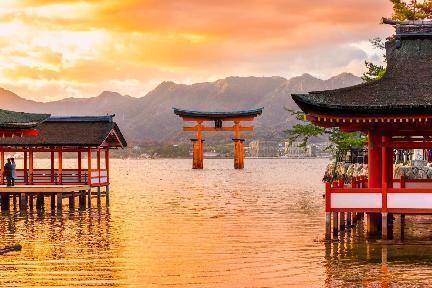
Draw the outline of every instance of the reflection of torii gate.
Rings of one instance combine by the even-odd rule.
[[[253,131],[254,126],[241,126],[241,121],[253,121],[255,117],[262,114],[263,108],[252,110],[225,112],[208,112],[184,110],[173,108],[175,114],[181,117],[185,121],[192,122],[196,122],[196,125],[191,127],[183,127],[183,131],[196,132],[196,138],[190,140],[193,142],[193,169],[203,169],[203,146],[202,131],[234,131],[234,138],[232,139],[234,142],[234,169],[244,169],[244,139],[240,139],[240,131]],[[206,126],[202,124],[207,121],[214,121],[214,127]],[[234,126],[223,126],[223,121],[233,122]]]

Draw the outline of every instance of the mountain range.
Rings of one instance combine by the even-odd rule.
[[[291,93],[303,93],[311,91],[334,89],[355,85],[363,82],[360,78],[348,73],[343,73],[326,80],[322,80],[306,74],[289,79],[278,77],[229,77],[215,81],[188,85],[166,81],[159,84],[156,88],[140,98],[123,95],[116,92],[104,91],[98,97],[84,98],[67,98],[46,103],[25,99],[8,90],[0,88],[0,108],[9,110],[40,113],[49,113],[53,115],[95,115],[116,114],[115,118],[130,143],[157,143],[162,142],[175,144],[186,140],[192,136],[182,132],[183,123],[180,118],[173,114],[172,107],[195,110],[218,111],[224,111],[250,109],[264,107],[264,112],[253,124],[256,129],[248,138],[271,139],[279,139],[285,137],[283,131],[293,125],[297,120],[284,109],[296,109],[297,107],[291,98]]]

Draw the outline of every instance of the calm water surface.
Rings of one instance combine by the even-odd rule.
[[[432,287],[432,222],[430,218],[408,219],[405,241],[398,240],[396,231],[395,240],[387,242],[365,240],[362,226],[342,236],[338,242],[323,243],[324,218],[321,177],[327,160],[253,160],[247,159],[245,171],[232,170],[232,160],[207,160],[203,171],[190,170],[191,160],[112,160],[111,206],[97,207],[95,198],[91,209],[69,212],[66,201],[63,213],[59,215],[52,214],[48,207],[45,212],[21,214],[17,211],[0,216],[0,245],[20,243],[23,251],[0,255],[0,287],[52,286],[63,287],[101,287],[118,286],[141,287],[370,287]]]

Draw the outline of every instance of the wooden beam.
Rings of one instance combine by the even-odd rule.
[[[209,132],[218,131],[236,131],[236,129],[234,126],[230,127],[214,128],[216,127],[207,127],[203,126],[205,127],[201,127],[201,131]],[[240,131],[253,131],[254,127],[255,126],[241,126],[237,129]],[[193,132],[198,131],[198,129],[195,125],[194,127],[183,127],[183,131],[189,132]]]

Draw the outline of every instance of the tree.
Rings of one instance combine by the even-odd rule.
[[[400,0],[390,0],[393,4],[393,10],[392,19],[401,21],[406,20],[420,20],[425,19],[432,18],[432,0],[426,0],[422,1],[420,0],[413,0],[408,2]]]
[[[358,132],[346,133],[341,131],[337,128],[323,128],[315,125],[305,120],[305,116],[303,112],[299,111],[287,110],[303,123],[295,124],[291,129],[285,130],[291,142],[301,139],[301,146],[305,147],[311,138],[326,135],[329,137],[330,145],[325,149],[331,151],[334,156],[337,151],[342,151],[364,147],[367,142],[366,136]],[[408,20],[415,20],[432,18],[432,0],[415,0],[407,2],[400,0],[390,0],[393,4],[393,10],[392,19],[401,21]],[[369,82],[378,80],[385,75],[386,69],[383,65],[375,64],[372,62],[365,61],[365,65],[367,70],[362,76],[363,82]],[[373,47],[382,50],[385,48],[384,41],[379,38],[375,38],[371,40]],[[383,53],[384,62],[386,62],[385,54]]]

